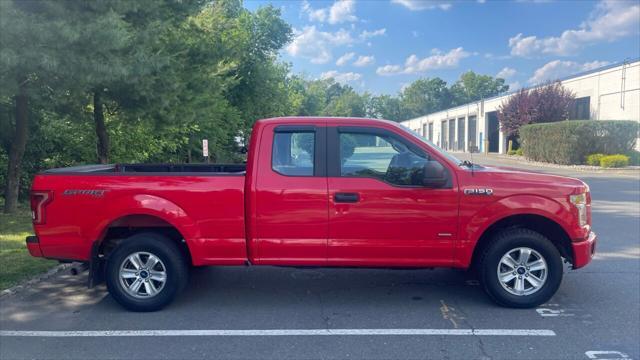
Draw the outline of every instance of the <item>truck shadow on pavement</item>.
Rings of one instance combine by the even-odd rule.
[[[176,324],[174,315],[196,327],[227,326],[237,327],[254,326],[259,322],[275,328],[285,318],[289,328],[293,323],[302,328],[316,326],[325,327],[332,318],[367,320],[368,325],[389,326],[387,316],[403,318],[423,318],[426,307],[438,311],[445,299],[451,303],[461,302],[474,307],[495,307],[471,276],[463,271],[442,269],[430,270],[358,269],[310,269],[267,267],[209,267],[192,269],[188,288],[170,305],[160,312],[132,314],[119,306],[108,294],[104,285],[91,289],[86,288],[86,272],[77,276],[64,273],[18,293],[0,298],[0,327],[4,329],[29,328],[36,323],[40,329],[44,320],[54,328],[91,328],[91,323],[100,324],[100,328],[131,328],[133,318],[154,319],[153,326],[180,326],[180,321]],[[166,324],[156,321],[166,319]]]

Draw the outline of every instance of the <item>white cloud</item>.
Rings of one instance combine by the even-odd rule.
[[[431,51],[432,55],[421,59],[414,55],[412,55],[407,58],[403,67],[399,65],[388,65],[378,68],[376,72],[379,75],[412,74],[419,73],[423,73],[430,70],[453,68],[457,67],[461,60],[471,55],[471,54],[465,51],[461,46],[446,53],[442,53],[439,49],[434,49]]]
[[[352,44],[355,41],[347,30],[341,29],[335,32],[326,32],[317,30],[315,26],[305,26],[302,30],[294,29],[294,39],[286,48],[288,55],[309,59],[312,63],[319,64],[327,63],[333,58],[332,51],[333,47]]]
[[[496,76],[496,77],[506,79],[513,77],[517,72],[515,69],[507,67],[504,67]]]
[[[307,1],[303,1],[301,8],[301,12],[307,14],[309,20],[312,21],[324,22],[327,18],[327,14],[328,12],[326,8],[317,9],[313,9]]]
[[[322,80],[332,78],[336,81],[344,84],[357,81],[361,79],[362,75],[358,73],[350,72],[342,73],[335,70],[324,72],[319,76]]]
[[[353,14],[355,11],[355,0],[339,0],[334,3],[331,7],[329,11],[329,23],[334,24],[345,22],[352,22],[357,21],[357,17]]]
[[[386,66],[378,67],[376,70],[376,74],[384,76],[389,75],[393,75],[397,74],[402,73],[402,66],[398,65],[384,65]]]
[[[401,5],[412,11],[430,10],[437,9],[444,10],[448,10],[452,5],[451,1],[437,0],[391,0],[392,3]]]
[[[523,56],[538,54],[572,55],[583,47],[597,42],[612,41],[622,37],[638,34],[640,27],[640,4],[636,2],[630,2],[614,0],[602,0],[596,7],[591,16],[576,29],[566,30],[559,36],[553,36],[542,38],[534,36],[524,36],[521,32],[508,40],[512,55]]]
[[[359,38],[363,40],[365,40],[374,37],[385,35],[386,31],[386,28],[382,28],[373,31],[369,31],[365,30],[360,33]]]
[[[603,61],[596,61],[584,63],[579,63],[572,61],[568,61],[554,60],[537,69],[532,77],[528,81],[531,85],[539,84],[547,81],[551,81],[580,72],[592,70],[609,64],[609,62]]]
[[[509,84],[508,83],[509,88],[509,92],[510,91],[518,90],[522,88],[522,85],[517,81],[516,81]]]
[[[353,52],[348,52],[350,53],[345,53],[344,55],[337,59],[336,64],[338,66],[343,66],[355,56],[355,53]]]
[[[372,64],[376,61],[375,60],[374,56],[359,56],[355,62],[353,64],[354,66],[361,67],[367,66]]]
[[[355,11],[355,0],[337,0],[329,8],[313,9],[308,1],[303,1],[301,9],[302,13],[306,13],[310,21],[325,22],[332,24],[336,24],[346,22],[353,22],[359,19],[354,15]]]

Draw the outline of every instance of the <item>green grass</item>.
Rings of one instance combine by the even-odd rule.
[[[21,204],[15,214],[5,214],[0,212],[0,290],[6,289],[30,278],[51,268],[58,263],[55,261],[32,257],[28,252],[25,242],[25,237],[29,235],[33,234],[30,213],[28,206]],[[0,201],[0,207],[4,204]]]

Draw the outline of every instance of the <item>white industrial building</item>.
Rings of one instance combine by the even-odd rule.
[[[457,151],[471,151],[505,153],[507,149],[506,135],[501,132],[497,115],[499,106],[516,92],[506,94],[474,102],[404,121],[402,124],[417,132],[446,150]],[[559,80],[562,85],[575,93],[576,99],[570,111],[570,119],[587,120],[631,120],[640,121],[640,60],[629,61],[603,67]],[[640,139],[635,145],[640,147]]]

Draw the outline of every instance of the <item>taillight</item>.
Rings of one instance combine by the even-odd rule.
[[[32,219],[33,223],[37,225],[45,223],[45,206],[53,200],[53,193],[50,191],[32,191],[30,197],[30,203],[32,215]]]

